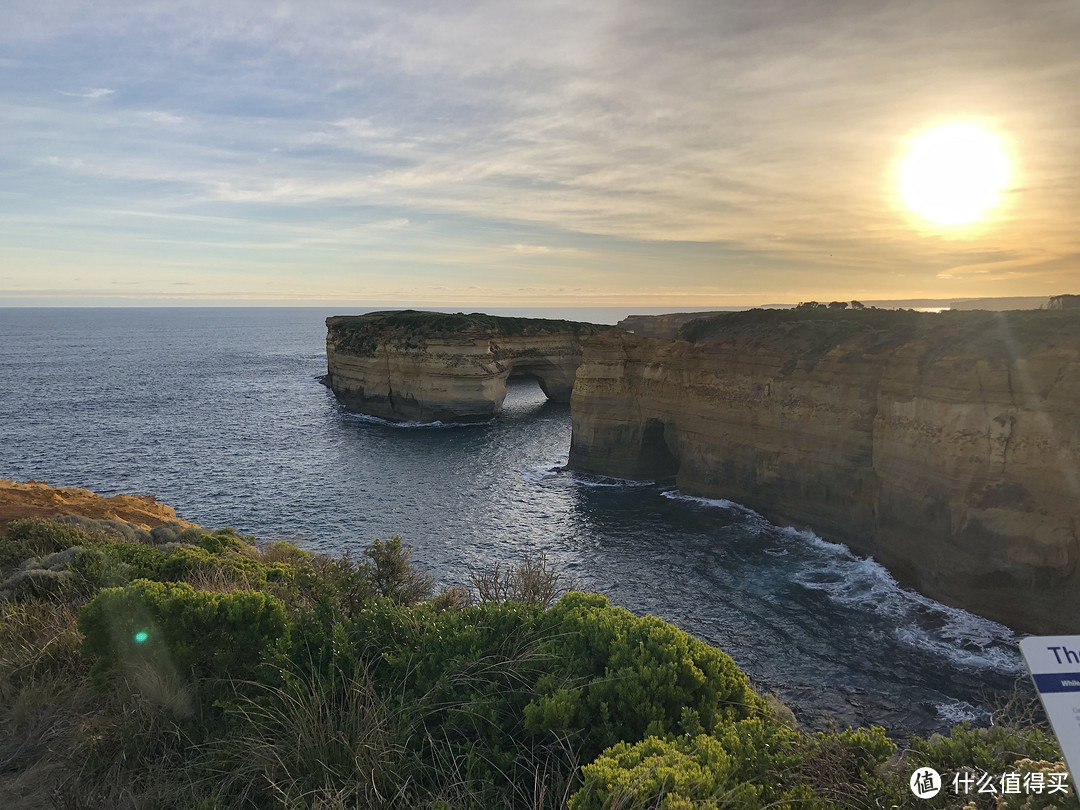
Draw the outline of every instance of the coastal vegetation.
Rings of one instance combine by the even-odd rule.
[[[909,309],[878,309],[854,301],[830,303],[805,302],[792,309],[759,309],[721,313],[692,320],[680,329],[678,337],[686,341],[707,343],[740,340],[751,346],[782,342],[792,354],[809,350],[819,355],[862,335],[866,351],[881,353],[915,340],[921,340],[934,347],[947,346],[952,353],[988,358],[1003,362],[1026,356],[1034,348],[1045,348],[1046,342],[1080,340],[1080,319],[1076,309],[1034,310],[921,312]]]
[[[554,319],[496,316],[483,313],[449,313],[409,310],[373,312],[354,316],[335,316],[327,319],[328,339],[344,350],[361,356],[369,354],[388,340],[395,339],[418,343],[429,338],[468,332],[481,332],[492,337],[530,337],[539,335],[562,334],[585,336],[599,333],[610,327],[584,322]]]
[[[231,529],[212,531],[169,523],[148,531],[118,521],[73,518],[12,520],[0,542],[0,804],[8,808],[424,808],[525,808],[706,810],[710,808],[958,806],[949,790],[928,801],[914,800],[907,782],[914,767],[934,766],[948,782],[956,773],[1064,772],[1054,740],[1034,716],[1012,712],[988,730],[959,726],[950,735],[911,740],[902,751],[880,727],[806,733],[778,700],[758,693],[729,656],[655,617],[638,617],[597,595],[572,591],[543,557],[474,573],[471,585],[436,592],[432,578],[416,569],[399,538],[373,542],[359,559],[318,555],[287,543],[262,544]],[[1063,807],[1062,795],[972,795],[979,807]]]

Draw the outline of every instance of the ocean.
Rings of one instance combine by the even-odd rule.
[[[962,720],[985,723],[989,706],[1009,692],[1025,671],[1010,629],[903,589],[880,565],[820,536],[775,526],[739,504],[683,496],[670,481],[631,483],[565,472],[571,430],[569,406],[547,402],[534,381],[512,381],[503,413],[489,424],[461,426],[398,426],[346,412],[317,378],[326,372],[324,317],[364,309],[124,309],[0,309],[0,477],[85,487],[106,495],[124,492],[153,493],[184,517],[210,527],[229,525],[265,540],[287,539],[313,551],[358,556],[374,539],[400,535],[417,563],[444,585],[467,584],[470,572],[542,552],[581,589],[598,591],[635,613],[657,615],[730,654],[760,688],[776,693],[808,728],[878,724],[897,737],[943,731]],[[488,312],[615,322],[623,310],[487,310]]]

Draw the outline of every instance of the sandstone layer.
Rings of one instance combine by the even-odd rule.
[[[196,524],[179,520],[173,507],[158,502],[154,496],[120,494],[106,498],[86,489],[69,487],[56,488],[39,481],[17,482],[0,478],[0,533],[10,521],[21,518],[45,518],[74,515],[96,519],[117,520],[129,523],[144,529],[151,529],[164,524],[176,522],[185,528],[198,526]]]
[[[346,409],[394,421],[436,422],[467,422],[488,420],[499,412],[506,394],[506,382],[509,376],[533,376],[549,399],[568,403],[582,352],[581,340],[610,328],[582,322],[407,311],[327,318],[327,383]]]
[[[679,340],[663,340],[612,331],[587,342],[573,395],[571,468],[594,473],[640,479],[674,475],[683,493],[738,501],[777,521],[811,528],[885,564],[900,580],[930,596],[1032,633],[1080,633],[1080,542],[1080,314],[1075,311],[943,312],[758,310],[694,321],[684,326]]]

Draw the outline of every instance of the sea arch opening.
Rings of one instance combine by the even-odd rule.
[[[534,378],[545,396],[552,401],[568,403],[572,392],[576,370],[576,364],[571,368],[547,358],[529,358],[511,363],[508,379],[523,377]]]

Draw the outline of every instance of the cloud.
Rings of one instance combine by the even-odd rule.
[[[144,111],[139,114],[150,122],[166,126],[175,126],[184,123],[187,119],[183,116],[176,115],[162,111]]]
[[[66,205],[129,237],[109,245],[138,262],[147,243],[250,250],[275,267],[263,247],[352,251],[352,261],[385,257],[382,232],[408,227],[410,238],[395,240],[394,267],[419,276],[433,266],[477,264],[476,270],[596,275],[596,286],[643,284],[661,265],[671,286],[698,292],[709,276],[716,290],[740,296],[751,283],[774,289],[818,283],[888,286],[903,276],[930,287],[988,276],[955,256],[955,245],[904,213],[892,191],[894,166],[912,135],[938,120],[962,116],[1004,132],[1013,144],[1018,184],[988,227],[962,235],[975,250],[1014,249],[1010,273],[1078,251],[1072,145],[1080,135],[1080,100],[1071,89],[1080,70],[1080,18],[1049,2],[917,0],[903,6],[815,0],[738,4],[677,0],[661,9],[644,0],[529,3],[316,2],[303,10],[242,0],[230,3],[103,0],[101,14],[56,14],[50,28],[30,3],[17,3],[0,41],[19,44],[20,63],[52,66],[0,91],[7,166],[34,167],[18,177],[19,205],[44,217]],[[62,103],[50,90],[90,86],[64,95],[111,101],[100,105]],[[139,211],[115,224],[107,211]]]
[[[92,99],[96,99],[108,96],[114,94],[115,90],[107,88],[92,88],[82,92],[71,92],[60,90],[56,91],[64,95]]]

